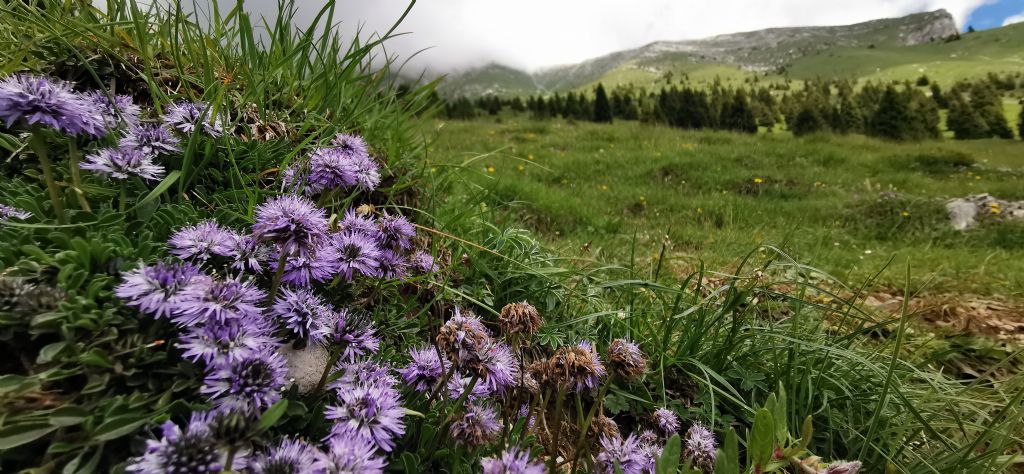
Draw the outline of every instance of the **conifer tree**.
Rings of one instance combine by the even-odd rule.
[[[593,109],[593,121],[601,123],[611,123],[613,119],[613,115],[612,108],[605,90],[603,84],[599,83],[596,88],[595,93],[595,99]]]
[[[985,122],[988,127],[989,136],[998,138],[1013,139],[1013,133],[1006,118],[1003,108],[1001,97],[994,87],[989,84],[985,84],[981,82],[976,82],[971,90],[971,106]]]
[[[795,136],[802,136],[827,130],[827,125],[818,108],[809,103],[805,103],[788,127]]]
[[[948,109],[949,103],[946,97],[938,83],[932,82],[930,87],[931,95],[932,99],[936,102],[940,109]]]
[[[1021,140],[1024,140],[1024,107],[1022,107],[1018,120],[1018,135]]]
[[[947,128],[953,132],[956,139],[961,140],[986,138],[990,136],[988,126],[984,119],[977,113],[972,105],[966,99],[963,94],[959,92],[952,94],[947,120]]]
[[[748,133],[756,133],[758,129],[756,120],[753,114],[748,100],[745,93],[741,88],[731,94],[731,98],[723,109],[722,116],[720,123],[724,129]]]
[[[908,101],[891,84],[885,90],[881,97],[878,105],[868,122],[867,133],[872,136],[897,140],[912,138],[913,134],[911,122],[912,118],[910,113]]]

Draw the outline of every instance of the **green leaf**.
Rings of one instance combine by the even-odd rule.
[[[0,429],[0,450],[6,450],[28,443],[46,435],[59,428],[48,423],[25,423],[23,424],[11,425]]]
[[[288,399],[282,399],[269,408],[260,418],[259,427],[261,431],[266,430],[274,426],[285,413],[288,406]]]
[[[738,437],[734,429],[730,428],[726,434],[722,448],[718,449],[716,455],[715,474],[740,474],[739,458],[738,441]]]
[[[421,418],[426,418],[426,417],[423,413],[405,408],[404,411],[405,415],[410,416],[415,416]]]
[[[805,419],[802,426],[800,443],[799,444],[799,451],[803,451],[806,450],[813,436],[813,423],[812,418],[809,414]]]
[[[115,439],[133,432],[143,425],[150,421],[148,416],[123,416],[108,420],[101,424],[93,433],[93,440],[104,441]]]
[[[40,364],[46,364],[52,362],[57,355],[66,347],[67,343],[66,341],[62,341],[49,344],[43,347],[38,354],[36,362]]]
[[[149,202],[157,198],[173,185],[179,178],[181,174],[180,170],[174,170],[167,175],[149,194],[140,200],[133,206],[132,210]]]
[[[756,469],[765,467],[771,460],[774,452],[774,438],[775,434],[774,423],[771,412],[765,408],[761,408],[757,413],[748,440],[748,456],[751,461],[751,465]]]
[[[422,471],[418,458],[414,454],[409,452],[404,452],[400,459],[404,472],[409,473],[418,473]]]
[[[779,384],[777,402],[772,412],[773,418],[775,423],[776,441],[779,445],[784,445],[787,441],[789,436],[787,414],[787,402],[784,388]]]
[[[82,364],[96,366],[106,368],[113,368],[113,365],[109,358],[105,353],[98,349],[93,349],[79,356],[79,360]]]
[[[49,419],[49,423],[55,426],[71,426],[79,424],[90,416],[90,412],[81,407],[72,405],[66,405],[53,410],[50,414]]]
[[[674,434],[666,443],[661,456],[656,461],[656,474],[675,474],[678,470],[681,452],[681,440],[678,434]]]

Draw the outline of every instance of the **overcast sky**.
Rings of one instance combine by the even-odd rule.
[[[398,31],[411,33],[388,42],[388,50],[406,59],[420,49],[431,47],[412,61],[411,68],[444,72],[495,62],[527,70],[576,62],[611,52],[640,46],[653,41],[691,39],[726,33],[784,26],[839,25],[944,8],[952,13],[961,27],[973,11],[985,4],[1020,4],[1019,13],[1024,13],[1024,0],[529,0],[419,0]],[[407,0],[337,0],[343,30],[349,31],[362,24],[364,31],[384,31],[397,19],[408,4]],[[272,11],[277,0],[250,0],[246,3],[249,10]],[[317,1],[300,0],[300,16],[309,19],[315,12]]]

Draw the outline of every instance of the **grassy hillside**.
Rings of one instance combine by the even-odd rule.
[[[1005,199],[1024,199],[1020,181],[1024,174],[1024,146],[1020,142],[990,141],[892,144],[859,137],[822,136],[799,140],[781,134],[754,136],[707,132],[687,132],[620,121],[612,126],[561,122],[539,122],[507,117],[500,121],[445,122],[435,154],[439,163],[453,164],[490,150],[501,150],[476,160],[469,169],[485,192],[480,201],[493,205],[512,203],[512,217],[524,221],[550,242],[576,255],[599,255],[614,260],[634,258],[648,262],[658,256],[662,243],[667,243],[670,267],[681,276],[696,269],[703,262],[715,270],[729,270],[759,244],[777,245],[796,259],[855,283],[871,277],[892,258],[898,263],[880,276],[881,286],[900,286],[904,277],[904,264],[910,263],[916,284],[930,281],[934,291],[964,291],[988,294],[1020,294],[1024,289],[1024,225],[1010,223],[992,224],[962,234],[948,228],[943,203],[946,199],[987,192]],[[966,158],[975,165],[961,169],[951,162],[957,158]]]

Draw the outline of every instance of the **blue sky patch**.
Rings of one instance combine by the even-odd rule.
[[[1024,0],[998,0],[998,1],[978,7],[969,16],[965,24],[964,29],[966,30],[967,26],[971,26],[979,30],[1000,27],[1008,17],[1024,14]]]

